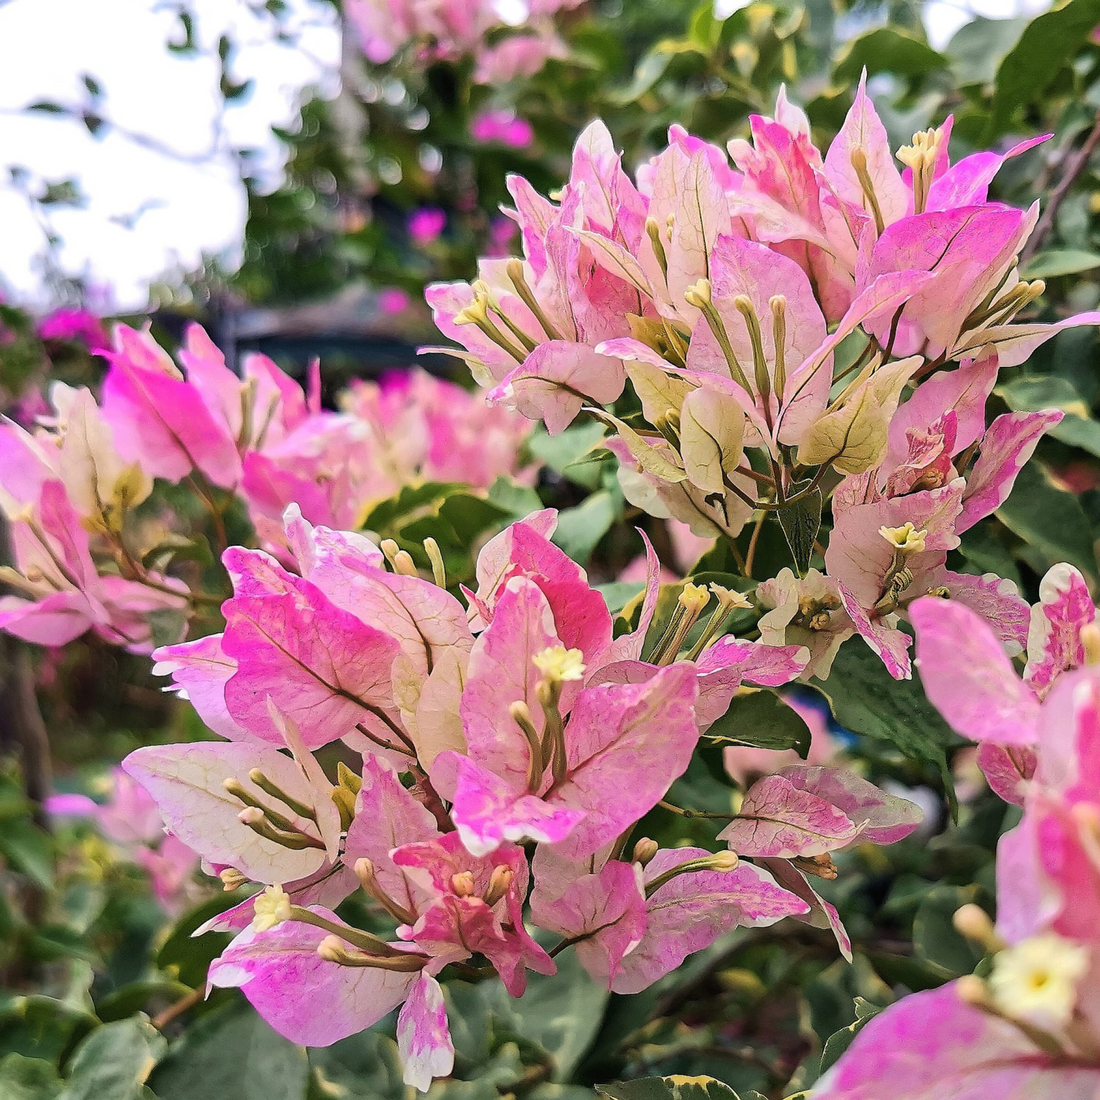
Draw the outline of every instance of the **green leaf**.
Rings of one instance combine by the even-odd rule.
[[[405,486],[394,496],[377,504],[366,517],[362,528],[378,533],[385,533],[397,522],[409,522],[420,513],[431,514],[435,512],[435,505],[449,494],[465,487],[458,483],[425,482],[419,485]]]
[[[5,821],[0,829],[0,852],[15,869],[25,874],[40,886],[48,889],[52,887],[54,876],[53,849],[49,835],[39,828],[28,818],[22,818]]]
[[[1038,551],[1047,566],[1063,560],[1075,565],[1094,581],[1097,576],[1097,564],[1089,522],[1077,498],[1054,484],[1039,463],[1032,461],[1024,466],[1017,478],[1012,493],[996,514],[1008,528]]]
[[[534,488],[517,484],[507,477],[501,476],[496,479],[488,490],[488,500],[506,512],[514,519],[519,520],[544,507],[541,500]]]
[[[230,937],[224,933],[209,932],[199,937],[192,936],[195,930],[208,920],[242,900],[238,894],[221,892],[183,915],[171,931],[156,956],[156,966],[173,973],[182,983],[194,988],[205,981],[208,965],[226,948]]]
[[[1077,51],[1100,21],[1100,0],[1070,0],[1065,5],[1037,17],[1026,27],[1015,46],[1004,58],[998,68],[990,116],[986,129],[986,140],[991,140],[1003,132],[1021,108],[1035,101],[1073,58]]]
[[[538,431],[529,438],[527,446],[532,455],[555,472],[586,488],[593,489],[599,484],[601,461],[589,453],[601,446],[605,436],[605,429],[597,420],[574,424],[556,436],[549,436],[544,430]]]
[[[1100,254],[1078,249],[1063,249],[1040,252],[1029,260],[1023,267],[1020,274],[1022,279],[1049,279],[1054,277],[1081,273],[1100,267]]]
[[[551,977],[531,973],[524,996],[514,1000],[499,983],[490,987],[490,1003],[494,1014],[503,1026],[519,1040],[536,1043],[547,1053],[552,1065],[551,1079],[557,1081],[568,1080],[600,1030],[609,996],[608,991],[589,977],[577,960],[574,952],[565,952],[557,958],[558,973]]]
[[[25,1057],[17,1053],[10,1053],[0,1060],[0,1095],[6,1100],[56,1100],[62,1088],[62,1083],[53,1064],[41,1059]]]
[[[958,738],[928,701],[918,678],[896,681],[887,672],[880,658],[859,638],[853,638],[842,645],[837,653],[827,682],[815,681],[815,686],[826,696],[833,714],[840,725],[852,732],[890,743],[906,756],[932,764],[939,769],[949,795],[953,799],[953,787],[947,767],[946,748],[958,743]]]
[[[953,915],[964,904],[977,902],[979,890],[974,886],[963,887],[940,883],[923,893],[913,919],[912,935],[916,956],[943,968],[954,977],[972,973],[982,957],[982,952],[978,950],[953,927]]]
[[[823,498],[820,486],[808,491],[811,479],[795,483],[790,486],[791,495],[807,492],[802,498],[779,510],[778,515],[780,524],[792,554],[799,575],[805,575],[813,552],[813,545],[820,530]]]
[[[1011,19],[992,19],[978,17],[963,25],[951,39],[945,51],[950,57],[954,76],[961,87],[979,84],[990,84],[995,80],[997,69],[1004,57],[1015,45],[1029,21],[1026,17]]]
[[[310,1099],[322,1100],[405,1100],[407,1094],[403,1079],[403,1069],[395,1041],[374,1028],[357,1034],[324,1048],[312,1048],[307,1053],[314,1075],[325,1082],[323,1087],[310,1090]],[[452,1014],[452,1026],[456,1023]]]
[[[71,1063],[70,1078],[58,1100],[141,1100],[146,1080],[167,1047],[166,1041],[144,1016],[139,1016],[101,1026],[84,1039],[76,1050]]]
[[[770,690],[764,689],[737,695],[724,715],[714,722],[703,736],[708,742],[780,750],[796,749],[804,759],[809,748],[810,731],[802,717]]]
[[[1034,411],[1056,407],[1065,413],[1063,420],[1048,431],[1051,436],[1100,457],[1100,423],[1092,418],[1088,405],[1070,379],[1059,375],[1022,376],[996,388],[996,392],[1003,398],[1013,411]]]
[[[35,1058],[42,1058],[56,1062],[79,1039],[98,1024],[96,1018],[84,1008],[50,997],[34,995],[15,998],[6,1004],[0,1014],[0,1056],[13,1051]]]
[[[159,1100],[222,1100],[302,1100],[306,1089],[308,1065],[304,1050],[282,1038],[248,1006],[233,1005],[205,1016],[187,1030],[181,1040],[158,1066],[150,1079],[150,1085]]]
[[[586,564],[597,544],[618,519],[619,501],[608,491],[600,491],[591,495],[581,505],[560,512],[552,541],[573,559],[582,565]]]
[[[844,51],[834,70],[834,79],[839,82],[856,83],[864,66],[870,76],[883,71],[909,77],[914,77],[944,68],[949,63],[946,58],[913,33],[892,26],[875,29],[855,39]]]
[[[820,1059],[819,1073],[823,1075],[833,1066],[848,1049],[860,1031],[881,1009],[858,997],[856,1003],[857,1018],[853,1023],[831,1035],[825,1042]]]
[[[666,1077],[644,1078],[626,1082],[617,1082],[596,1086],[597,1093],[612,1100],[741,1100],[738,1093],[720,1081],[709,1077],[689,1077],[677,1075]],[[759,1097],[758,1092],[745,1095],[745,1100]]]

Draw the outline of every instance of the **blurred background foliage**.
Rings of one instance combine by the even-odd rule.
[[[672,123],[719,144],[746,133],[750,113],[769,113],[781,83],[807,111],[820,147],[840,126],[862,68],[895,146],[953,113],[952,158],[1048,132],[1051,140],[999,173],[992,197],[1044,207],[1022,274],[1047,281],[1035,315],[1053,319],[1100,303],[1100,0],[1069,0],[1030,20],[973,18],[941,50],[929,45],[916,3],[893,0],[752,2],[727,17],[687,0],[592,0],[558,22],[569,50],[532,76],[489,86],[474,84],[472,61],[421,63],[411,53],[368,65],[348,32],[338,97],[307,99],[295,124],[278,134],[289,150],[285,178],[273,190],[239,158],[249,200],[243,263],[234,273],[211,268],[164,292],[154,331],[171,338],[186,315],[205,321],[229,350],[263,347],[289,366],[323,353],[327,382],[411,359],[416,345],[437,342],[419,295],[428,281],[470,277],[478,256],[517,248],[499,211],[509,171],[548,193],[565,177],[575,133],[593,117],[604,117],[632,169],[661,147]],[[807,689],[844,755],[869,775],[927,802],[930,823],[920,835],[891,847],[858,846],[839,857],[840,878],[821,887],[854,934],[855,964],[843,963],[829,934],[799,924],[730,935],[639,996],[608,996],[563,957],[566,974],[512,1002],[495,983],[448,985],[457,1055],[455,1080],[434,1085],[432,1098],[582,1100],[599,1081],[678,1074],[710,1074],[747,1097],[780,1097],[806,1088],[836,1059],[864,1020],[903,990],[925,989],[972,970],[980,960],[950,924],[963,901],[993,907],[992,859],[997,839],[1018,813],[981,788],[971,763],[914,684],[896,686],[855,641],[843,649],[824,695]],[[0,743],[11,762],[0,776],[0,1097],[13,1100],[253,1100],[404,1100],[391,1024],[307,1055],[272,1033],[231,990],[203,999],[203,972],[223,941],[189,932],[237,897],[206,892],[197,906],[169,920],[141,872],[88,822],[48,826],[18,769],[19,737],[0,722]],[[1060,406],[1066,414],[995,519],[967,533],[951,567],[1011,577],[1034,600],[1038,578],[1054,561],[1071,561],[1096,583],[1100,504],[1100,380],[1095,329],[1063,333],[1000,383],[992,412]],[[471,573],[470,543],[537,506],[563,508],[558,541],[603,583],[615,579],[641,546],[594,425],[579,424],[554,440],[536,432],[528,447],[544,468],[535,490],[502,483],[481,496],[427,483],[377,505],[366,525],[418,553],[427,533],[440,540],[455,578]],[[208,737],[187,708],[162,695],[146,660],[88,641],[34,658],[61,788],[100,793],[107,766],[140,742]],[[101,370],[91,336],[55,337],[23,309],[0,305],[0,402],[10,413],[33,412],[35,391],[50,378],[93,383]],[[674,788],[675,802],[700,809],[729,809],[732,789],[715,739]],[[778,728],[752,696],[738,698],[721,728],[737,743],[805,748],[805,726]],[[108,127],[93,75],[81,105],[35,104],[40,113],[78,111],[91,132]],[[663,845],[690,840],[700,823],[655,812],[643,827]],[[788,563],[782,532],[766,525],[756,555],[764,576]],[[477,138],[485,112],[529,125],[529,141]],[[233,41],[218,44],[226,100],[249,94],[233,77]],[[197,50],[192,16],[182,4],[171,51]],[[671,1084],[606,1090],[621,1100],[676,1094]],[[42,208],[78,199],[60,180],[35,195]],[[721,548],[695,566],[711,579],[733,568]],[[613,611],[627,606],[638,585],[608,584]],[[278,33],[282,4],[262,4]],[[667,558],[669,538],[646,521]],[[425,210],[433,233],[415,229]]]

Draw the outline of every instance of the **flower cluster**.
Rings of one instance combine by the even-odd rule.
[[[242,498],[259,540],[285,554],[282,512],[293,501],[311,521],[349,528],[360,524],[372,505],[418,479],[464,482],[484,489],[499,475],[523,475],[518,456],[527,433],[526,421],[508,410],[489,408],[457,386],[414,370],[374,383],[357,382],[340,397],[342,411],[322,410],[316,370],[306,392],[263,354],[246,355],[238,377],[200,327],[190,326],[180,353],[181,369],[146,333],[118,325],[112,348],[103,352],[110,363],[98,402],[90,390],[54,383],[49,391],[52,407],[31,432],[10,421],[0,422],[0,504],[10,524],[15,564],[0,575],[18,594],[0,597],[0,628],[33,642],[61,645],[91,628],[110,641],[141,652],[152,647],[152,623],[180,632],[195,605],[220,602],[217,596],[196,591],[164,571],[187,539],[187,525],[169,509],[138,508],[150,498],[156,480],[185,484],[208,509],[224,548],[224,517],[236,497]]]
[[[78,818],[90,820],[124,860],[140,867],[148,874],[154,895],[167,913],[177,916],[206,893],[198,882],[199,859],[193,850],[173,835],[166,835],[157,805],[144,789],[120,768],[112,769],[109,781],[109,796],[105,802],[97,802],[85,795],[57,793],[48,797],[44,806],[52,819]]]
[[[481,84],[496,84],[538,72],[548,59],[565,57],[566,47],[554,29],[552,17],[560,11],[576,8],[584,0],[523,0],[509,11],[497,0],[349,0],[345,11],[361,41],[364,56],[373,64],[384,64],[411,46],[422,63],[440,60],[457,61],[471,56],[475,63],[474,82]]]
[[[982,761],[993,787],[1024,808],[1021,823],[1001,838],[997,852],[998,914],[995,928],[982,910],[970,904],[956,913],[955,926],[993,956],[985,977],[967,976],[943,987],[904,998],[865,1025],[848,1052],[813,1091],[814,1100],[871,1100],[884,1095],[926,1100],[948,1095],[976,1099],[988,1096],[1093,1097],[1100,1086],[1100,786],[1097,782],[1100,744],[1100,633],[1095,624],[1095,610],[1079,575],[1058,566],[1044,581],[1041,603],[1034,609],[1027,669],[1022,680],[1014,673],[997,639],[971,611],[922,600],[914,605],[921,673],[930,695],[957,730],[995,753]],[[944,675],[948,658],[953,676]]]
[[[476,972],[480,956],[513,995],[523,994],[528,970],[552,975],[554,954],[571,945],[592,977],[620,993],[642,990],[731,928],[768,925],[788,916],[833,928],[845,954],[850,947],[835,910],[819,897],[806,876],[836,877],[830,853],[856,842],[891,843],[914,830],[919,808],[842,769],[796,763],[751,785],[716,837],[715,848],[659,849],[637,826],[653,810],[684,812],[662,799],[688,765],[698,740],[741,687],[790,683],[811,658],[806,648],[721,637],[724,623],[745,599],[729,589],[685,584],[666,623],[656,624],[659,563],[649,549],[650,574],[634,628],[620,631],[583,570],[550,541],[557,515],[548,509],[504,530],[482,548],[465,607],[437,580],[421,579],[404,550],[310,523],[292,506],[285,517],[291,569],[261,551],[232,548],[224,557],[236,593],[225,605],[224,633],[156,651],[157,666],[226,742],[139,748],[123,766],[157,800],[170,833],[199,852],[230,890],[251,882],[264,887],[208,925],[238,935],[209,971],[212,985],[238,986],[275,1029],[300,1044],[325,1045],[369,1026],[403,1003],[396,1030],[409,1082],[423,1089],[452,1068],[452,1050],[439,974]],[[381,936],[339,920],[333,908],[359,890],[393,931]],[[322,769],[315,752],[340,744],[334,780]],[[528,922],[562,939],[548,951],[527,931]]]
[[[1002,504],[1041,436],[1062,418],[1059,410],[1005,414],[986,426],[985,405],[999,375],[1067,326],[1100,323],[1100,311],[1046,324],[1029,323],[1018,316],[1044,293],[1043,283],[1020,280],[1017,261],[1038,214],[987,200],[988,185],[1003,162],[1035,144],[948,161],[949,120],[894,155],[862,82],[844,125],[824,155],[812,144],[807,118],[780,94],[774,118],[752,117],[750,141],[731,141],[730,154],[672,127],[669,147],[629,178],[602,123],[591,124],[576,144],[570,178],[552,202],[516,176],[509,181],[524,258],[483,260],[477,281],[430,286],[427,296],[443,333],[467,349],[462,354],[489,395],[560,433],[583,409],[612,428],[625,496],[650,513],[687,522],[698,535],[736,537],[753,516],[779,515],[795,564],[758,590],[767,640],[807,645],[813,655],[806,674],[826,675],[836,646],[859,633],[899,679],[910,676],[909,637],[897,627],[912,599],[932,592],[968,604],[996,625],[1005,644],[1019,652],[1026,640],[1028,611],[1011,584],[994,576],[964,576],[947,569],[947,557],[963,533]],[[629,382],[642,412],[623,419],[611,410]],[[824,495],[831,495],[833,524],[826,550],[818,541]],[[815,548],[825,570],[807,570]]]

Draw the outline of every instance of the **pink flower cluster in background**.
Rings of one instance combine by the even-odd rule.
[[[352,528],[378,503],[415,479],[452,480],[484,489],[500,475],[525,476],[518,454],[530,429],[522,417],[486,405],[457,386],[415,370],[378,384],[358,382],[342,397],[343,411],[322,410],[316,370],[306,392],[264,355],[246,355],[239,377],[199,326],[188,328],[178,367],[147,333],[118,325],[112,348],[104,352],[110,364],[99,400],[88,390],[55,383],[50,390],[51,411],[30,432],[11,421],[0,422],[0,503],[10,523],[15,565],[0,572],[16,594],[0,597],[0,628],[39,644],[60,645],[89,630],[138,652],[152,649],[152,620],[181,637],[195,604],[219,602],[162,570],[188,533],[169,511],[147,514],[136,511],[152,494],[154,480],[187,484],[220,526],[234,496],[242,497],[259,540],[285,551],[282,512],[293,501],[310,521]]]
[[[474,81],[483,84],[497,84],[538,72],[548,59],[566,57],[566,46],[553,27],[553,15],[579,6],[584,0],[530,0],[523,19],[505,22],[495,0],[349,0],[344,9],[361,42],[364,55],[371,64],[386,64],[402,51],[410,50],[419,61],[456,60],[471,56],[475,61]]]
[[[84,795],[54,794],[46,800],[46,810],[54,819],[83,818],[92,821],[103,836],[111,842],[123,860],[137,864],[149,875],[155,897],[170,915],[178,915],[207,892],[198,881],[199,858],[194,851],[170,833],[166,834],[157,805],[144,789],[121,768],[114,768],[110,776],[110,795],[106,802],[98,803]]]

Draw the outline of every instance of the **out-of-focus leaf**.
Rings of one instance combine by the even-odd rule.
[[[159,1100],[208,1100],[224,1097],[234,1100],[304,1100],[309,1066],[304,1050],[281,1037],[250,1008],[234,1005],[209,1014],[187,1029],[182,1039],[156,1068],[148,1082]]]
[[[586,564],[597,544],[618,518],[619,503],[610,492],[600,491],[591,495],[580,505],[563,511],[559,514],[557,527],[552,537],[554,542],[572,558],[580,564]]]
[[[0,1057],[14,1051],[30,1057],[56,1062],[72,1045],[98,1024],[96,1018],[84,1009],[51,997],[41,996],[28,996],[11,999],[0,1011]]]
[[[557,436],[550,436],[544,432],[536,431],[528,441],[528,448],[535,457],[555,472],[586,488],[593,489],[598,485],[602,463],[596,455],[591,453],[599,445],[606,435],[603,425],[595,421],[589,421],[572,425]]]
[[[16,869],[25,874],[40,886],[50,888],[54,880],[53,851],[49,835],[39,828],[27,817],[4,821],[0,831],[0,854]]]
[[[1027,262],[1021,270],[1021,279],[1044,279],[1080,273],[1100,267],[1100,254],[1080,249],[1063,249],[1040,252]]]
[[[552,1063],[552,1080],[568,1080],[600,1029],[609,995],[606,989],[591,979],[576,960],[575,953],[568,952],[558,956],[558,974],[551,977],[531,973],[525,995],[517,1000],[507,995],[500,983],[491,987],[491,1006],[499,1021],[497,1029],[505,1028],[518,1039],[536,1043],[546,1052]]]
[[[1056,77],[1062,68],[1071,62],[1076,52],[1100,21],[1100,0],[1070,0],[1066,4],[1039,16],[1027,25],[1014,48],[1005,56],[997,70],[994,95],[985,135],[988,141],[1005,131],[1020,108],[1033,102]]]
[[[910,32],[895,26],[888,26],[875,29],[853,40],[843,53],[834,70],[834,79],[841,82],[853,83],[858,81],[861,71],[865,66],[870,76],[883,71],[909,77],[915,77],[944,68],[948,63],[947,59],[923,40]]]
[[[1059,375],[1022,376],[997,387],[997,391],[1014,411],[1033,411],[1050,408],[1060,408],[1067,415],[1049,431],[1050,436],[1100,457],[1100,423],[1092,418],[1087,404],[1069,379]]]
[[[1028,23],[1027,18],[993,19],[978,17],[963,25],[951,39],[945,51],[951,60],[952,72],[960,86],[992,83],[996,77],[997,69],[1006,54],[1013,48]]]
[[[28,1058],[16,1053],[10,1053],[0,1060],[0,1095],[6,1100],[56,1100],[62,1088],[62,1083],[53,1064],[42,1059]]]
[[[810,742],[810,731],[802,717],[770,690],[763,689],[736,696],[725,714],[712,724],[704,736],[709,742],[778,750],[795,749],[805,758]]]
[[[1074,495],[1057,487],[1038,463],[1033,460],[1022,468],[1009,499],[997,510],[997,515],[1007,527],[1037,550],[1049,564],[1065,561],[1075,565],[1091,578],[1097,578],[1097,566],[1090,525],[1080,503]]]
[[[91,1033],[76,1050],[71,1063],[70,1078],[61,1094],[60,1100],[141,1100],[145,1081],[167,1048],[166,1041],[147,1019],[140,1016],[104,1025]]]
[[[913,919],[913,941],[917,956],[943,968],[955,976],[972,973],[983,955],[953,927],[952,916],[963,904],[976,902],[978,891],[975,887],[962,887],[941,883],[924,892]]]
[[[193,932],[205,922],[241,900],[239,896],[222,892],[204,902],[184,915],[174,927],[157,954],[156,961],[160,968],[175,974],[183,984],[194,987],[204,982],[208,965],[228,945],[228,934],[209,932],[199,937],[193,937]]]

